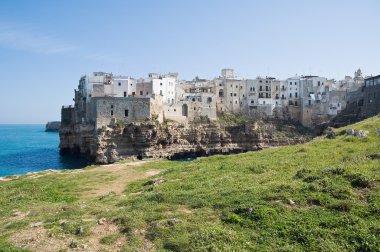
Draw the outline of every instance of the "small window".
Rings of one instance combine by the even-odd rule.
[[[143,91],[140,91],[140,95],[143,95]]]
[[[132,96],[135,96],[135,92],[132,92]]]
[[[163,92],[164,91],[160,90],[160,95],[163,96]]]
[[[132,86],[132,83],[129,85]]]
[[[128,96],[127,95],[127,92],[124,92],[124,97]]]
[[[234,94],[235,98],[237,95],[235,92]]]
[[[113,115],[113,111],[112,109],[110,114],[111,114],[112,117]]]
[[[114,105],[111,105],[111,109],[115,108],[114,107]]]
[[[119,81],[118,86],[121,86],[121,82],[120,83]]]
[[[149,92],[146,92],[146,95],[149,95]]]
[[[125,117],[128,117],[129,113],[129,110],[125,110]]]
[[[160,83],[160,86],[162,86],[162,83]]]

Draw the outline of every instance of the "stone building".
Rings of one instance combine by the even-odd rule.
[[[379,113],[380,113],[380,75],[376,75],[378,76],[370,77],[365,79],[365,84],[362,90],[363,96],[363,103],[362,114],[364,117],[368,117],[373,116]]]
[[[364,79],[359,68],[355,73],[355,77],[346,76],[344,80],[338,81],[316,76],[297,76],[282,80],[271,77],[248,79],[235,76],[232,68],[221,69],[221,75],[211,80],[203,79],[197,77],[190,81],[178,80],[178,73],[161,74],[150,73],[147,78],[134,79],[128,76],[116,76],[111,73],[97,72],[80,77],[78,88],[75,92],[75,106],[65,106],[62,110],[62,121],[67,122],[72,122],[80,124],[92,124],[97,128],[120,122],[125,123],[152,119],[160,121],[167,119],[185,123],[202,118],[216,120],[218,116],[227,113],[240,113],[255,116],[262,114],[272,117],[281,115],[311,127],[326,122],[337,115],[350,103],[369,108],[362,113],[373,114],[377,112],[379,99],[378,88],[380,84],[379,76]]]

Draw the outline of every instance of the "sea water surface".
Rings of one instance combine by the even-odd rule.
[[[0,177],[11,175],[22,174],[50,169],[75,169],[85,167],[87,164],[86,160],[78,157],[60,156],[59,151],[59,136],[58,132],[45,132],[45,125],[0,125]]]

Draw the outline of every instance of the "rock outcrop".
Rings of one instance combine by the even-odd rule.
[[[162,124],[151,122],[140,122],[126,125],[115,125],[95,130],[93,126],[73,125],[61,128],[60,135],[60,149],[61,153],[80,154],[87,156],[92,161],[98,163],[110,163],[127,158],[165,158],[174,159],[190,157],[207,156],[213,154],[227,154],[258,150],[270,147],[303,143],[310,139],[310,135],[303,132],[293,125],[285,125],[281,122],[277,124],[259,122],[247,124],[225,125],[215,122],[191,124],[170,123]]]
[[[54,131],[58,132],[59,131],[61,126],[61,122],[59,121],[50,121],[52,122],[48,122],[45,127],[45,131],[50,132],[50,131]]]

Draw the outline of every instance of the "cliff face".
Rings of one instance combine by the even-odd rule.
[[[134,157],[137,158],[179,158],[201,156],[205,156],[213,154],[222,154],[237,153],[257,150],[274,146],[278,146],[301,143],[308,141],[310,136],[299,131],[296,127],[289,125],[277,125],[270,123],[258,123],[224,126],[218,123],[204,123],[184,125],[178,123],[160,124],[156,124],[149,122],[143,123],[134,123],[123,126],[112,126],[96,130],[92,127],[76,126],[65,127],[61,128],[60,137],[61,141],[60,145],[61,153],[84,154],[96,163],[111,163],[121,159]]]

